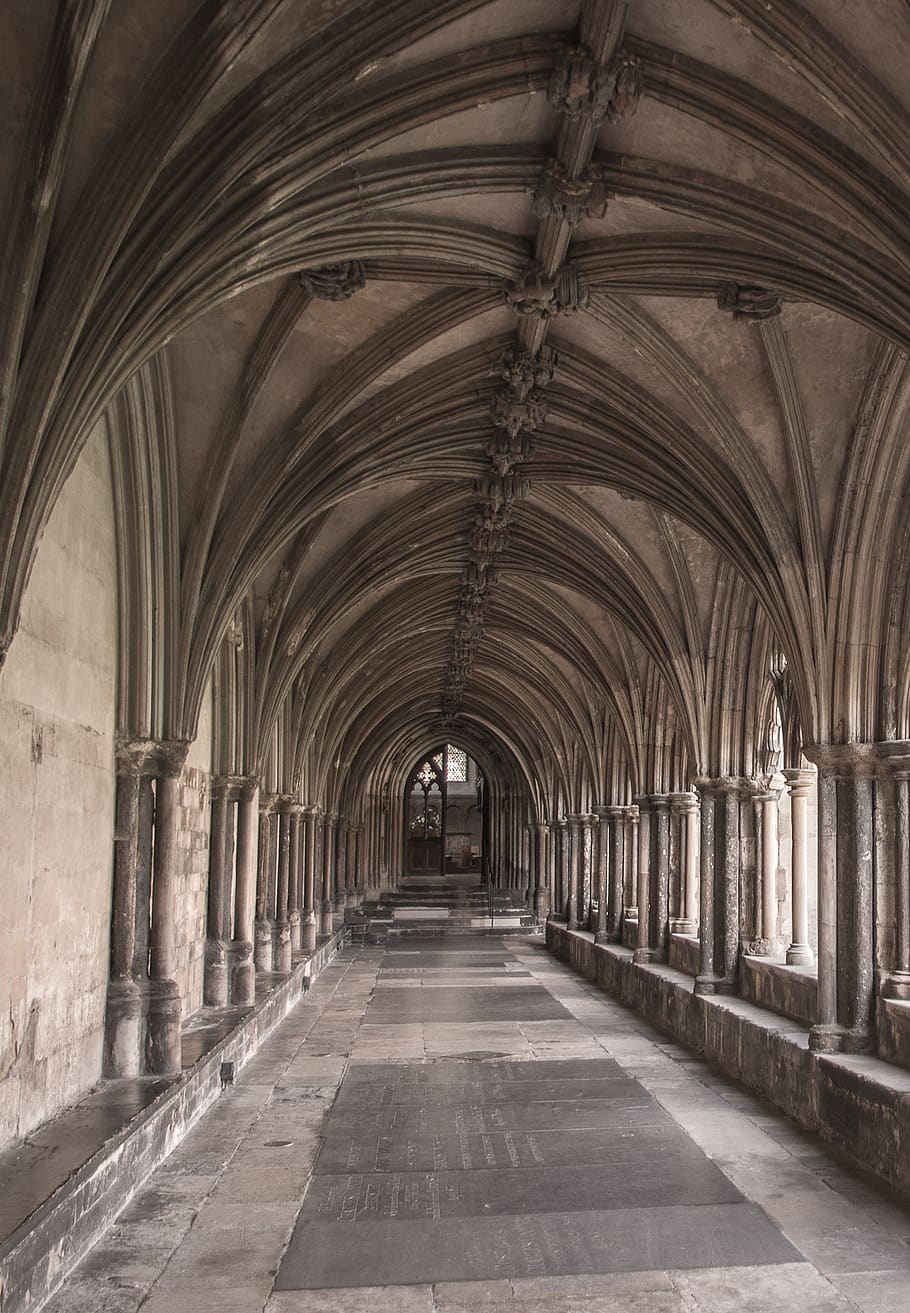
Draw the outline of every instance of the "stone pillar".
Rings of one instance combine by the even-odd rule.
[[[595,806],[593,811],[597,821],[597,852],[596,875],[598,910],[597,923],[595,929],[595,942],[599,943],[608,942],[610,938],[609,925],[610,918],[609,913],[610,886],[609,875],[610,849],[610,817],[613,809],[606,806]]]
[[[910,741],[897,741],[877,745],[893,772],[895,800],[894,866],[894,914],[895,934],[893,967],[882,976],[881,992],[884,997],[906,1001],[910,1000]]]
[[[250,1006],[255,1002],[254,923],[256,889],[257,847],[258,780],[249,777],[238,782],[234,939],[231,945],[231,1002],[241,1006]]]
[[[336,813],[326,813],[323,818],[322,851],[323,880],[321,913],[322,919],[321,929],[324,935],[331,935],[334,929],[333,914],[333,885],[335,870],[335,828],[338,818]]]
[[[570,851],[570,830],[568,818],[560,818],[557,823],[558,831],[559,887],[560,900],[559,905],[564,919],[568,925],[570,917],[571,902],[570,873],[571,858]]]
[[[815,958],[808,941],[808,884],[809,844],[808,805],[810,795],[816,784],[815,771],[789,768],[782,772],[789,788],[791,803],[792,854],[791,861],[791,907],[792,941],[786,952],[786,962],[790,965],[810,965]]]
[[[873,744],[817,745],[803,751],[819,770],[818,1022],[810,1031],[809,1043],[812,1050],[826,1052],[863,1052],[871,1047],[873,1035],[874,969],[874,884],[873,782],[878,765]]]
[[[349,822],[342,816],[338,816],[335,824],[333,903],[334,912],[340,916],[343,915],[347,900],[346,875],[347,851],[347,844],[349,829]]]
[[[137,950],[137,927],[139,916],[140,807],[139,803],[145,745],[138,749],[129,744],[118,745],[114,850],[114,864],[109,981],[107,994],[104,1045],[103,1074],[109,1078],[138,1076],[143,1070],[142,1034],[142,1006],[144,971],[140,967]],[[147,904],[141,914],[147,918]]]
[[[300,953],[302,946],[302,898],[303,866],[302,853],[303,837],[302,808],[296,801],[291,808],[290,823],[291,829],[288,916],[292,956]]]
[[[619,942],[621,938],[624,907],[625,869],[625,808],[614,806],[608,809],[609,851],[607,934],[609,942]]]
[[[181,999],[176,982],[176,922],[177,852],[180,777],[188,746],[187,742],[159,745],[155,792],[154,848],[154,872],[150,924],[149,986],[146,1041],[146,1067],[149,1073],[161,1076],[178,1075],[181,1070]]]
[[[715,899],[715,792],[712,781],[703,780],[697,782],[696,786],[700,802],[700,901],[699,927],[700,949],[699,971],[694,988],[696,993],[716,993],[717,974],[716,966]]]
[[[547,919],[550,909],[550,892],[549,885],[550,857],[549,853],[550,827],[544,822],[536,822],[534,826],[536,837],[536,855],[534,901],[534,910],[537,918],[541,923]]]
[[[758,880],[755,911],[755,936],[749,950],[753,955],[774,956],[777,952],[777,872],[779,856],[779,827],[778,792],[769,788],[753,795],[756,854],[756,869]]]
[[[635,924],[637,937],[637,924],[639,916],[638,901],[638,856],[640,821],[640,815],[637,803],[623,808],[624,824],[624,843],[623,879],[625,894],[625,915],[628,921]]]
[[[271,896],[272,842],[272,822],[271,809],[275,801],[275,795],[259,794],[259,829],[256,898],[256,915],[254,931],[254,959],[256,971],[267,973],[273,971],[273,908]]]
[[[566,911],[568,929],[578,929],[582,926],[579,913],[580,901],[581,871],[581,830],[579,814],[570,814],[567,818],[566,844],[568,860]]]
[[[301,930],[303,952],[312,952],[316,947],[319,925],[315,899],[316,851],[316,818],[317,808],[311,804],[303,808],[303,898]]]
[[[668,794],[656,794],[650,798],[650,907],[651,925],[649,938],[652,960],[665,961],[668,955],[670,872],[670,824],[671,802]]]
[[[283,796],[276,805],[278,837],[275,918],[273,928],[273,970],[285,974],[290,973],[292,962],[291,937],[289,918],[290,866],[291,858],[291,799]]]
[[[227,945],[225,931],[226,909],[230,893],[231,878],[228,868],[228,827],[233,828],[233,803],[230,778],[216,775],[212,781],[211,812],[211,836],[209,854],[209,869],[203,1000],[206,1005],[218,1007],[227,1005],[229,994],[229,973]]]
[[[633,962],[648,962],[652,960],[651,929],[651,899],[650,876],[651,841],[651,822],[650,797],[641,796],[637,799],[638,819],[637,883],[638,918],[637,933],[637,944],[633,954]]]
[[[672,804],[679,821],[680,915],[673,925],[673,933],[693,936],[697,933],[698,921],[698,843],[699,807],[697,794],[688,792],[680,792],[671,795]]]

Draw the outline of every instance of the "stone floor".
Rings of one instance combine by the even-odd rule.
[[[197,1128],[189,1134],[48,1306],[54,1313],[315,1313],[457,1313],[461,1310],[609,1313],[825,1313],[829,1310],[910,1313],[910,1212],[842,1166],[820,1144],[549,957],[538,940],[456,937],[348,949],[333,963]]]

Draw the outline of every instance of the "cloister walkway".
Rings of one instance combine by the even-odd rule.
[[[547,954],[539,940],[465,935],[348,948],[334,961],[195,1130],[189,1134],[48,1306],[52,1313],[325,1313],[577,1310],[581,1313],[776,1313],[792,1307],[808,1313],[861,1309],[868,1313],[906,1313],[910,1306],[910,1215],[767,1105],[749,1096]]]

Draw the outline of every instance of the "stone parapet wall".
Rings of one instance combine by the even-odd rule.
[[[818,1133],[849,1155],[859,1168],[873,1173],[910,1200],[910,1072],[873,1056],[825,1055],[809,1051],[807,1025],[786,1019],[739,997],[696,995],[693,978],[668,965],[633,964],[631,950],[615,945],[594,945],[593,938],[548,921],[545,938],[550,951],[612,995],[765,1098],[804,1127]]]

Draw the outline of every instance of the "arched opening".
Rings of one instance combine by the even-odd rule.
[[[405,800],[405,835],[406,873],[410,875],[433,876],[480,874],[485,868],[485,789],[483,775],[476,761],[463,749],[451,743],[443,743],[420,758],[408,776]]]

